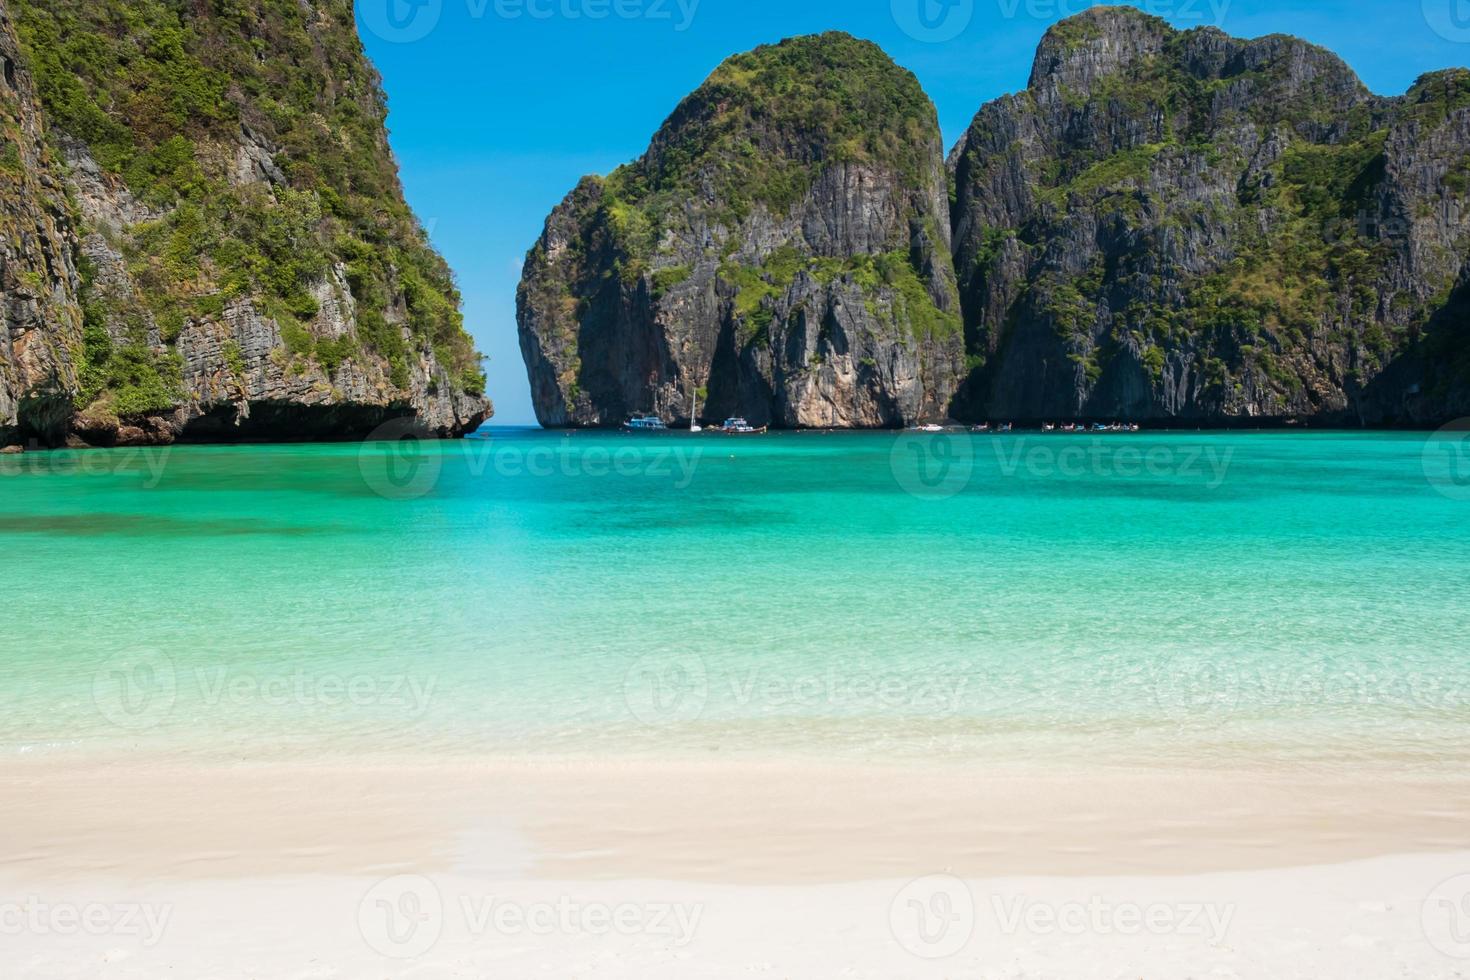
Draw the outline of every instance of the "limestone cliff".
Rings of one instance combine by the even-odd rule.
[[[54,432],[64,428],[73,408],[70,393],[78,389],[78,373],[75,354],[81,347],[82,321],[78,297],[81,285],[76,263],[78,243],[70,209],[34,91],[5,8],[0,3],[0,443],[14,437],[18,419],[24,417],[34,430]]]
[[[1027,419],[1112,417],[1221,424],[1300,418],[1331,424],[1432,424],[1470,412],[1470,336],[1465,293],[1470,227],[1470,71],[1426,75],[1406,97],[1381,98],[1370,93],[1336,55],[1282,35],[1244,42],[1210,28],[1177,33],[1163,21],[1120,6],[1099,8],[1059,24],[1043,40],[1027,90],[984,106],[951,157],[956,187],[954,242],[973,371],[956,405],[959,416]]]
[[[538,416],[545,425],[612,425],[636,410],[684,418],[696,390],[708,389],[705,418],[734,413],[782,426],[890,426],[946,415],[963,420],[1136,419],[1179,425],[1275,424],[1295,419],[1333,425],[1434,425],[1470,413],[1470,71],[1428,74],[1403,97],[1374,96],[1337,56],[1290,36],[1238,40],[1212,28],[1181,32],[1130,7],[1104,7],[1061,21],[1044,37],[1026,90],[985,105],[948,159],[953,199],[947,203],[931,107],[915,81],[869,44],[836,34],[794,39],[730,59],[672,114],[641,159],[604,178],[586,178],[553,213],[526,263],[517,313]]]
[[[605,178],[585,178],[555,211],[525,262],[517,315],[538,419],[547,426],[606,426],[644,410],[686,420],[697,393],[705,390],[699,414],[707,419],[740,413],[756,423],[792,427],[883,427],[944,415],[963,369],[959,307],[950,255],[946,176],[935,111],[915,79],[870,43],[837,33],[792,39],[731,58],[673,112],[642,157]]]
[[[412,417],[427,434],[456,435],[478,426],[490,413],[478,358],[464,329],[453,279],[404,202],[384,127],[385,105],[377,77],[355,36],[350,0],[240,0],[227,4],[180,5],[153,0],[0,0],[0,91],[5,143],[0,149],[0,304],[7,332],[0,336],[0,438],[97,444],[199,440],[338,438],[364,434],[388,418]]]

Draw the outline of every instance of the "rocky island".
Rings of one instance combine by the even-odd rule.
[[[603,178],[587,177],[556,210],[526,261],[518,301],[520,331],[538,419],[547,426],[616,426],[631,412],[650,410],[669,418],[688,417],[695,394],[704,388],[709,416],[744,415],[757,425],[881,427],[944,411],[962,379],[964,360],[959,298],[950,253],[947,182],[936,112],[916,80],[872,44],[841,34],[798,38],[731,58],[673,112],[641,159]]]
[[[475,428],[491,414],[479,358],[466,331],[452,274],[405,203],[384,127],[386,105],[378,78],[356,37],[351,0],[246,0],[237,3],[180,5],[150,0],[0,0],[0,426],[0,442],[78,445],[360,437],[388,419],[410,418],[425,435],[456,436]]]
[[[1470,70],[1427,74],[1403,97],[1375,96],[1336,55],[1286,35],[1239,41],[1211,27],[1183,32],[1130,7],[1096,8],[1055,25],[1042,41],[1026,91],[988,103],[944,161],[933,108],[915,80],[873,45],[839,33],[797,38],[730,58],[672,113],[642,157],[605,178],[586,177],[552,214],[525,263],[517,316],[538,419],[546,426],[609,426],[640,410],[683,419],[700,393],[703,418],[737,414],[779,427],[890,427],[949,416],[964,421],[1114,418],[1193,426],[1266,425],[1427,426],[1470,413]]]

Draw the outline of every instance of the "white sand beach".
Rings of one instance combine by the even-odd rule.
[[[572,760],[437,764],[398,759],[347,765],[185,765],[176,760],[71,760],[11,759],[0,776],[7,840],[0,869],[0,919],[8,978],[276,978],[705,977],[1454,978],[1470,969],[1470,903],[1470,824],[1470,780],[1352,779],[1242,772],[1070,772],[815,766],[809,763],[673,763]]]
[[[7,977],[32,978],[345,978],[653,977],[1304,978],[1431,980],[1465,976],[1464,962],[1450,959],[1427,941],[1420,921],[1427,897],[1454,867],[1470,867],[1470,851],[1452,855],[1389,858],[1325,867],[1175,877],[900,879],[804,886],[742,885],[647,880],[611,881],[509,880],[461,874],[395,877],[299,876],[141,883],[97,878],[42,890],[35,879],[5,874],[5,892],[45,904],[35,915],[42,928],[5,936]],[[59,913],[70,907],[118,926],[102,934],[64,934]]]

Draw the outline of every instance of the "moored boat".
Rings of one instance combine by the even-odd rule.
[[[625,431],[637,432],[667,431],[667,426],[661,418],[653,415],[639,415],[631,417],[622,427]]]
[[[765,426],[759,427],[752,426],[742,417],[732,417],[725,420],[716,431],[726,434],[743,435],[764,434],[769,428]]]

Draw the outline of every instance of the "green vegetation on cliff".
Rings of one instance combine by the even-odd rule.
[[[934,108],[913,75],[895,65],[877,45],[837,32],[790,39],[730,57],[700,87],[683,101],[656,135],[645,157],[619,168],[603,182],[602,206],[619,247],[630,256],[621,271],[630,281],[645,271],[668,225],[683,221],[691,200],[714,199],[711,220],[733,231],[760,205],[779,217],[801,202],[824,167],[851,162],[883,170],[912,185],[923,180],[938,129]],[[742,312],[749,303],[749,291],[743,287]],[[744,278],[761,275],[756,269],[745,269]]]
[[[758,205],[779,219],[804,200],[824,168],[845,163],[869,167],[894,176],[904,187],[919,188],[928,178],[939,133],[934,108],[914,76],[896,65],[877,45],[837,32],[789,39],[729,58],[673,112],[642,159],[620,168],[602,182],[601,207],[618,248],[627,254],[619,270],[625,281],[634,281],[647,270],[669,226],[685,223],[692,201],[713,198],[707,218],[731,232],[719,276],[736,289],[735,312],[744,320],[744,341],[764,339],[772,317],[764,301],[778,299],[806,266],[824,283],[845,276],[870,294],[885,290],[896,310],[915,337],[956,336],[961,330],[959,315],[938,309],[908,250],[893,241],[888,252],[831,259],[805,255],[788,243],[755,266],[743,264],[730,254],[740,249],[739,229]],[[654,273],[654,290],[661,294],[688,276],[687,265]]]
[[[308,357],[331,371],[356,352],[352,345],[312,340],[304,326],[319,313],[313,294],[340,264],[357,307],[357,332],[365,348],[386,360],[393,383],[404,386],[413,350],[433,351],[468,392],[483,393],[484,377],[459,313],[459,296],[449,270],[402,199],[396,168],[384,136],[385,104],[377,79],[356,37],[350,0],[218,0],[196,5],[168,0],[12,0],[17,29],[54,137],[80,140],[103,171],[119,179],[151,216],[109,243],[122,254],[139,295],[132,301],[92,292],[93,317],[115,325],[151,318],[165,344],[176,338],[187,318],[216,315],[233,300],[249,299],[279,321],[295,356]],[[117,345],[86,344],[80,353],[90,392],[113,391],[118,405],[157,407],[173,392],[173,363],[166,357],[141,362]],[[402,297],[409,338],[387,317],[396,297]]]
[[[948,187],[936,111],[914,77],[873,44],[836,32],[788,39],[728,58],[671,113],[642,156],[604,178],[586,177],[550,216],[540,241],[528,252],[518,299],[518,322],[539,418],[546,424],[603,425],[633,410],[687,411],[693,389],[708,387],[704,407],[786,426],[893,426],[943,414],[962,367],[963,327],[949,246]]]
[[[619,169],[606,181],[605,193],[631,238],[659,227],[663,213],[686,203],[707,180],[728,224],[737,224],[759,203],[780,214],[802,199],[819,167],[835,163],[861,163],[893,171],[906,180],[919,181],[927,165],[929,142],[938,129],[934,108],[914,76],[897,66],[877,45],[836,32],[790,39],[729,58],[698,89],[683,101],[655,137],[646,157]]]
[[[1462,272],[1467,239],[1448,220],[1470,188],[1470,151],[1456,146],[1470,99],[1470,72],[1455,70],[1426,75],[1402,98],[1375,97],[1336,55],[1298,39],[1275,34],[1246,42],[1209,28],[1183,32],[1130,8],[1105,6],[1054,25],[1043,42],[1029,89],[980,111],[956,156],[956,256],[965,301],[973,410],[1017,414],[1303,415],[1343,411],[1392,360],[1412,351]],[[1078,367],[1075,372],[1046,372],[1060,353]]]

